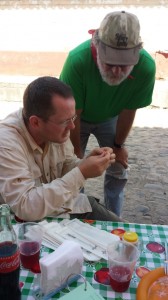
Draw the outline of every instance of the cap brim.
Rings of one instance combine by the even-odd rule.
[[[131,48],[127,49],[123,49],[113,48],[109,46],[108,46],[100,41],[99,40],[98,50],[99,56],[102,61],[107,64],[116,65],[135,65],[138,63],[139,57],[139,47]]]

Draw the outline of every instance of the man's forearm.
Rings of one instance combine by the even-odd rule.
[[[130,131],[135,117],[136,111],[137,110],[123,110],[120,114],[118,118],[116,130],[115,143],[121,145],[125,142],[128,135]]]
[[[12,179],[10,182],[10,192],[6,193],[4,188],[4,195],[7,194],[5,198],[5,203],[9,204],[14,213],[21,219],[28,221],[40,220],[54,212],[56,213],[61,211],[64,212],[64,210],[70,210],[73,206],[73,200],[78,194],[81,187],[83,187],[85,180],[78,167],[72,170],[61,178],[58,178],[49,183],[39,186],[35,186],[35,182],[30,178],[29,183],[25,180],[20,182],[14,190],[13,186],[14,186]],[[15,201],[13,201],[13,196],[15,196]]]

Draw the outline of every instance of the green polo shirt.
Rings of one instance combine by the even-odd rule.
[[[81,116],[83,120],[90,122],[97,123],[105,121],[117,115],[124,109],[138,109],[147,106],[151,104],[155,78],[155,63],[152,57],[143,49],[140,50],[140,58],[138,64],[133,69],[130,75],[131,75],[120,84],[116,86],[111,86],[103,81],[96,64],[93,59],[90,46],[91,40],[88,40],[78,46],[69,53],[60,76],[60,79],[71,86],[76,103],[76,109],[82,109],[83,111]]]

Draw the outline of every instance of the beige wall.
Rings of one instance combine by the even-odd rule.
[[[61,6],[65,7],[72,6],[70,7],[78,6],[76,7],[89,6],[105,6],[118,5],[127,6],[131,5],[138,6],[151,6],[160,5],[165,6],[163,5],[168,5],[168,1],[166,0],[16,0],[18,1],[12,0],[0,0],[0,8],[24,8],[51,7],[56,7]]]

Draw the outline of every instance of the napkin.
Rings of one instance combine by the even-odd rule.
[[[78,243],[71,241],[67,240],[61,244],[54,252],[45,256],[40,259],[41,277],[40,282],[40,286],[41,290],[44,295],[51,293],[53,291],[55,293],[66,286],[69,278],[72,283],[72,278],[76,279],[76,275],[82,274],[83,258],[83,254],[80,246]]]
[[[83,252],[83,255],[86,260],[93,261],[97,261],[102,258],[107,260],[107,255],[106,251],[107,245],[119,240],[120,240],[118,236],[97,228],[88,224],[84,223],[77,219],[70,220],[72,221],[67,220],[63,222],[58,223],[54,222],[49,223],[50,225],[43,224],[45,231],[43,235],[43,244],[54,249],[59,245],[63,243],[64,241],[69,240],[73,241],[79,244]]]

